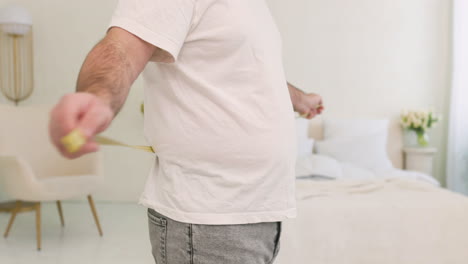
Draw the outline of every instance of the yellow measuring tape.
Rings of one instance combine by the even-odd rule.
[[[78,152],[82,146],[86,144],[86,137],[77,129],[75,129],[61,139],[61,142],[65,148],[68,152],[73,153]],[[154,153],[154,149],[150,146],[144,146],[132,145],[126,144],[110,138],[103,136],[97,136],[93,139],[98,143],[104,145],[117,146],[121,146],[141,150],[148,152]],[[298,116],[297,118],[306,118],[309,113]],[[317,109],[321,107],[320,104]]]
[[[150,146],[130,145],[117,141],[107,137],[101,136],[96,136],[95,139],[95,141],[103,145],[107,145],[120,146],[141,150],[148,152],[154,153],[155,152],[153,148]]]
[[[82,146],[86,144],[86,137],[77,129],[75,129],[61,139],[61,142],[65,148],[68,152],[73,153],[78,152]],[[98,143],[105,145],[118,146],[122,146],[154,153],[154,149],[150,146],[145,146],[129,145],[107,137],[101,136],[97,136],[93,139]]]

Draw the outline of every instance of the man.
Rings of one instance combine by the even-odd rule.
[[[282,66],[281,39],[264,0],[120,0],[107,34],[89,53],[79,74],[76,93],[64,96],[51,113],[50,133],[53,142],[65,157],[74,158],[99,149],[93,137],[107,128],[124,103],[132,84],[144,68],[145,90],[145,135],[156,152],[156,159],[140,202],[148,208],[150,237],[156,263],[248,264],[253,263],[272,263],[279,249],[281,221],[296,216],[294,189],[295,140],[293,109],[311,119],[323,111],[321,96],[305,93],[286,83]],[[87,138],[87,142],[77,153],[68,153],[59,140],[76,128]]]

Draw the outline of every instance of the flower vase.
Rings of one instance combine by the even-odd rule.
[[[404,134],[404,143],[405,147],[427,147],[429,144],[429,137],[427,133],[427,132],[420,131],[416,131],[411,129],[405,129]]]
[[[417,141],[419,146],[422,147],[427,147],[429,144],[429,138],[428,134],[424,131],[416,131],[417,137]]]

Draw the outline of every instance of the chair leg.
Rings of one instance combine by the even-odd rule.
[[[61,222],[62,228],[65,225],[64,220],[64,218],[62,208],[61,201],[57,200],[59,201],[56,201],[57,207]]]
[[[16,216],[21,208],[22,202],[20,201],[16,201],[15,206],[16,207],[12,210],[10,219],[9,220],[9,224],[8,222],[7,228],[4,234],[4,237],[7,238],[11,229],[12,226],[15,220]]]
[[[36,231],[37,249],[40,250],[41,250],[41,203],[36,203],[34,207],[36,214]]]
[[[93,199],[91,195],[89,195],[87,196],[89,204],[91,208],[95,222],[99,232],[100,236],[103,236],[103,234],[99,220],[95,206]]]

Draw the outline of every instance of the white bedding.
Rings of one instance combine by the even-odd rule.
[[[350,162],[340,162],[333,158],[325,155],[311,154],[299,157],[296,164],[296,176],[302,178],[312,178],[317,177],[322,178],[339,179],[370,180],[388,178],[398,178],[419,180],[427,182],[435,185],[439,185],[439,182],[432,177],[423,173],[413,171],[409,171],[393,168],[383,168],[369,169]]]
[[[420,264],[468,264],[468,198],[448,191],[426,182],[397,177],[395,178],[379,178],[360,180],[347,180],[321,181],[297,180],[298,218],[283,222],[283,233],[281,241],[281,249],[276,264]]]

